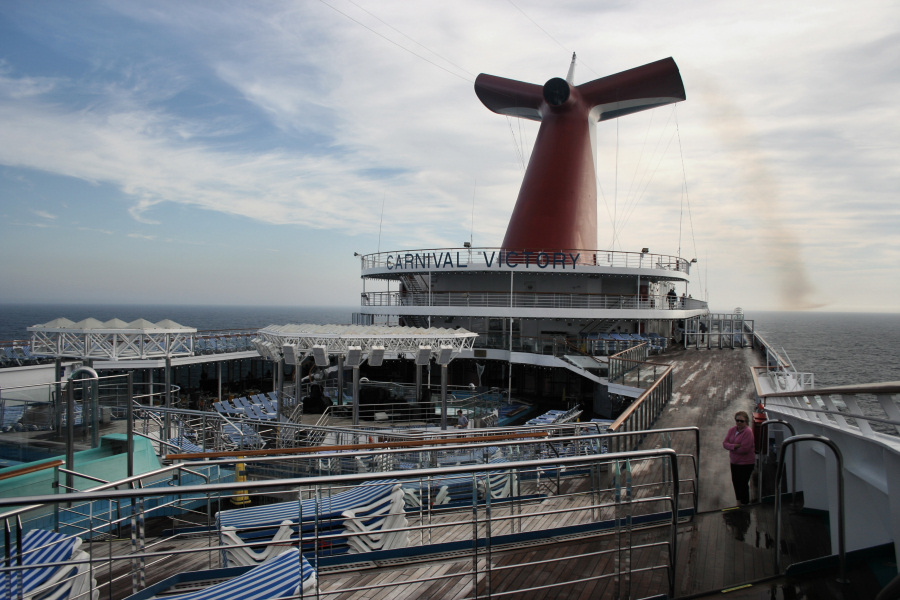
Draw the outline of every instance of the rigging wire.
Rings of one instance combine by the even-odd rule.
[[[522,165],[523,169],[525,168],[524,155],[524,149],[520,143],[517,137],[511,120],[509,116],[506,116],[512,138],[514,143],[515,148],[518,160]]]
[[[622,222],[623,227],[628,222],[638,206],[638,202],[645,196],[654,176],[658,172],[663,159],[664,159],[672,142],[675,137],[675,131],[669,136],[669,140],[661,154],[660,152],[656,165],[652,170],[637,200],[629,205],[627,213]]]
[[[539,29],[549,38],[568,53],[571,51],[567,48],[542,27],[533,19],[511,0],[507,0],[509,4],[515,8],[527,19],[534,25]]]
[[[473,188],[472,208],[471,213],[470,238],[469,242],[470,246],[474,246],[473,240],[474,224],[474,220],[475,204],[477,188],[477,176],[474,181]]]
[[[632,197],[635,186],[635,179],[636,179],[641,166],[643,163],[643,158],[647,143],[647,141],[653,122],[653,118],[655,114],[655,109],[650,111],[650,117],[637,161],[631,180],[626,198]]]
[[[391,25],[373,13],[358,4],[352,0],[345,0],[355,6],[408,40],[430,53],[445,61],[449,64],[453,66],[474,79],[475,75],[471,73],[464,68],[424,45],[407,35],[395,27]]]
[[[629,199],[627,202],[627,214],[623,224],[628,220],[646,194],[653,179],[658,171],[660,163],[665,156],[671,143],[671,137],[662,152],[660,152],[660,146],[671,121],[671,112],[669,117],[661,129],[655,146],[646,163],[648,165],[643,173],[633,194],[629,193]],[[656,167],[652,169],[651,165],[655,159]]]
[[[683,195],[687,205],[688,219],[688,223],[690,227],[691,237],[692,244],[694,248],[694,252],[693,259],[698,256],[695,232],[693,225],[689,194],[686,174],[686,170],[680,134],[680,129],[677,117],[677,111],[675,111],[674,117],[682,168],[683,178]],[[701,277],[698,270],[698,284],[702,291],[705,277]],[[681,252],[681,237],[679,234],[679,257]]]
[[[612,249],[615,250],[615,245],[618,238],[617,224],[618,212],[617,196],[618,192],[618,178],[620,138],[619,137],[619,119],[616,119],[616,145],[615,164],[614,179],[613,202],[614,211],[613,222],[613,232]]]
[[[522,161],[523,173],[526,168],[526,162],[524,158],[526,154],[526,149],[529,145],[526,137],[526,124],[525,119],[520,118],[516,119],[519,131],[520,141],[522,149]]]
[[[337,8],[325,0],[318,0],[323,4],[346,18],[368,30],[388,42],[426,62],[452,75],[470,83],[474,82],[474,77],[463,69],[468,76],[468,78],[461,75],[415,52],[393,40]],[[435,52],[428,50],[437,56],[441,56]],[[447,61],[449,63],[456,66],[453,62]],[[390,27],[396,31],[396,28]]]
[[[381,213],[379,225],[379,232],[377,248],[377,253],[381,254],[380,253],[380,246],[382,230],[384,210],[386,197],[386,191],[383,195],[383,200],[381,209]]]
[[[561,48],[565,50],[570,55],[573,51],[560,42],[540,25],[538,22],[533,19],[520,7],[511,0],[506,1],[511,5],[551,40]],[[581,59],[579,59],[579,65],[582,66],[595,75],[599,75],[597,72]]]

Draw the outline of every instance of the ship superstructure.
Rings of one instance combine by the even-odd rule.
[[[580,400],[589,407],[606,397],[603,360],[585,360],[581,357],[605,356],[644,342],[657,351],[683,339],[684,320],[708,314],[707,303],[689,297],[690,270],[695,260],[652,252],[647,247],[631,252],[597,249],[595,126],[598,122],[685,99],[684,88],[675,62],[670,58],[576,86],[572,82],[574,62],[566,79],[552,78],[543,86],[482,74],[476,80],[475,91],[486,107],[497,113],[541,121],[540,130],[502,246],[399,250],[361,256],[362,295],[358,323],[393,323],[410,326],[459,327],[480,334],[472,358],[496,362],[487,384],[513,388],[521,381],[519,394]],[[519,366],[525,369],[518,378],[511,371]],[[471,380],[471,370],[456,375]]]

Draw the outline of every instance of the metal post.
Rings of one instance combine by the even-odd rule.
[[[99,415],[99,383],[97,380],[93,380],[91,384],[91,447],[95,448],[99,447],[99,424],[100,420]]]
[[[99,376],[93,368],[87,366],[83,366],[76,369],[70,374],[67,385],[67,434],[66,457],[66,468],[68,472],[66,478],[67,492],[73,491],[74,485],[74,476],[72,472],[74,469],[74,430],[75,412],[74,391],[75,377],[83,371],[88,373],[95,381],[99,381]],[[86,417],[84,409],[87,403],[83,397],[82,402],[83,409],[82,422],[83,429],[86,425]]]
[[[284,404],[284,359],[282,355],[277,361],[277,380],[276,395],[279,408]]]
[[[337,404],[342,406],[343,402],[343,392],[345,383],[344,380],[344,358],[342,353],[338,357],[338,374],[337,381],[338,387]]]
[[[218,360],[216,364],[217,368],[217,399],[220,403],[222,400],[222,362]]]
[[[134,376],[133,372],[128,372],[127,377],[127,406],[126,410],[127,430],[127,477],[131,478],[134,474],[134,432],[133,413],[134,393],[133,382]]]
[[[441,367],[441,430],[447,430],[447,386],[448,364],[442,364]]]
[[[171,357],[167,355],[165,361],[165,406],[168,410],[172,407],[171,390]],[[167,409],[164,416],[164,439],[167,440],[171,438],[170,423],[170,413]]]
[[[509,345],[508,368],[508,401],[512,401],[512,361],[513,341],[512,336],[513,324],[513,320],[514,319],[510,318],[509,323]]]
[[[72,471],[74,470],[74,427],[75,413],[74,390],[74,381],[70,379],[67,386],[67,414],[66,457],[66,493],[72,492],[74,485],[74,479]]]
[[[352,415],[353,425],[355,426],[359,425],[359,366],[355,365],[353,369],[352,410]],[[342,365],[343,360],[339,359]]]
[[[416,396],[416,402],[419,403],[422,401],[422,369],[421,365],[415,364]]]
[[[64,368],[62,367],[61,358],[57,357],[55,361],[56,387],[56,395],[53,407],[54,407],[55,411],[53,418],[54,431],[58,436],[61,432],[61,419],[62,409],[61,411],[63,393],[62,386],[63,374]]]
[[[304,359],[297,357],[296,363],[294,369],[294,405],[295,407],[299,405],[301,400],[302,365]],[[284,414],[283,403],[279,402],[276,408],[276,412],[279,422],[281,422],[281,418]]]

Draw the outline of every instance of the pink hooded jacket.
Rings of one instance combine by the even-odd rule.
[[[729,429],[723,442],[723,447],[729,451],[729,456],[731,464],[753,464],[755,461],[754,451],[755,453],[754,438],[751,427],[748,426],[739,431],[736,425]]]

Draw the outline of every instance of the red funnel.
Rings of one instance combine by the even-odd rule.
[[[595,158],[591,141],[593,125],[597,122],[684,100],[685,92],[677,66],[672,57],[576,86],[560,78],[552,78],[543,86],[482,74],[475,81],[475,92],[485,105],[496,113],[542,121],[512,216],[502,245],[503,249],[524,250],[564,251],[595,248],[597,244],[597,208]]]

